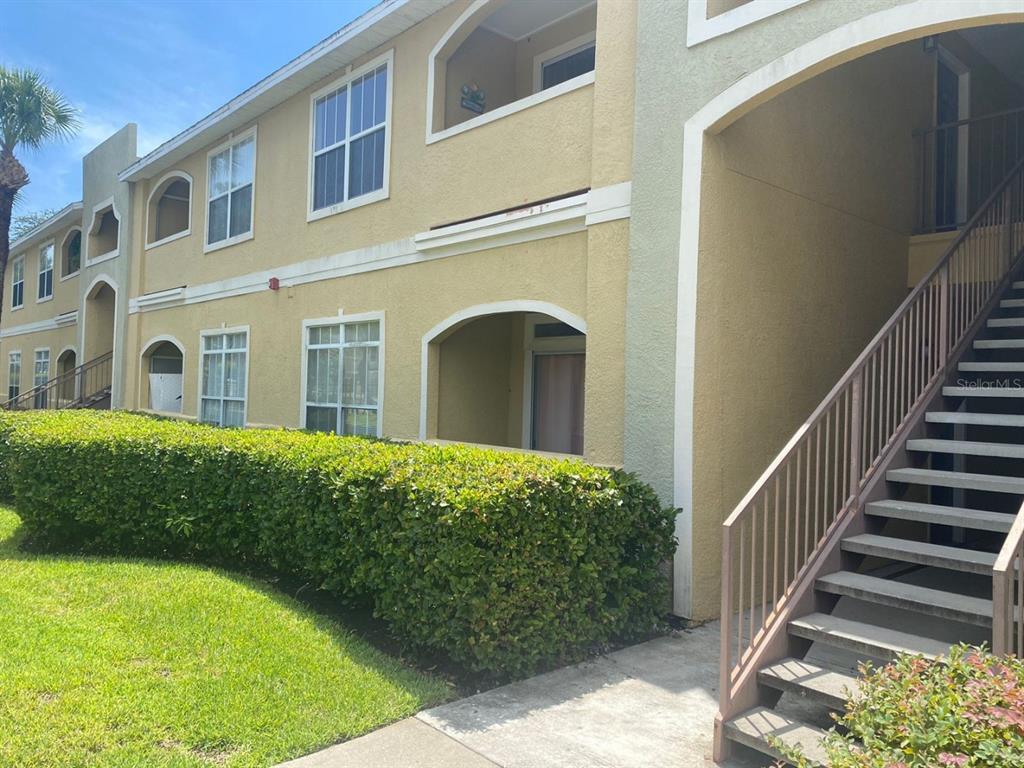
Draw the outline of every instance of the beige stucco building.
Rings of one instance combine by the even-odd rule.
[[[709,619],[721,610],[721,523],[907,295],[942,255],[1024,150],[1024,0],[407,0],[386,1],[140,159],[130,125],[85,156],[83,198],[12,245],[0,338],[8,395],[24,407],[89,402],[238,426],[280,425],[407,439],[441,439],[573,454],[638,472],[679,512],[673,583],[676,614]],[[31,390],[85,364],[91,372],[40,393]]]

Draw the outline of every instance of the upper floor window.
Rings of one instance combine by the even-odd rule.
[[[82,236],[81,230],[75,229],[70,232],[65,238],[62,245],[61,262],[62,260],[62,277],[69,277],[79,272],[81,264],[81,258]]]
[[[20,256],[13,260],[12,265],[11,301],[12,309],[20,308],[24,302],[24,256]]]
[[[210,152],[208,159],[207,248],[225,246],[251,237],[253,225],[253,198],[255,171],[255,154],[256,144],[255,129]]]
[[[150,194],[147,210],[147,247],[159,244],[191,234],[191,198],[192,178],[183,172],[176,171],[162,178],[154,187]]]
[[[37,301],[40,301],[51,298],[53,294],[53,265],[54,245],[51,243],[40,249],[39,258]]]
[[[595,0],[560,0],[556,2],[509,2],[476,0],[437,43],[428,60],[429,106],[427,142],[436,141],[483,123],[503,117],[593,82],[595,66],[597,5]]]
[[[50,349],[37,349],[35,353],[33,377],[33,384],[34,388],[40,388],[49,381]],[[39,409],[43,409],[47,407],[48,394],[46,390],[42,389],[34,395],[34,408]]]
[[[380,432],[380,353],[381,337],[379,320],[312,325],[306,329],[305,428],[347,435],[379,436]]]
[[[331,214],[355,205],[386,198],[388,161],[389,81],[390,54],[384,63],[374,62],[343,81],[334,83],[313,95],[312,112],[311,217]]]
[[[243,427],[245,422],[247,379],[247,330],[220,332],[203,332],[201,339],[201,368],[200,421],[223,426]]]

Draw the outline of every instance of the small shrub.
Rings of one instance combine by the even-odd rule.
[[[231,430],[123,413],[70,411],[0,416],[0,488],[6,477],[30,538],[40,545],[96,552],[201,559],[235,565],[266,567],[303,578],[340,596],[368,600],[396,637],[421,650],[439,651],[472,670],[503,677],[525,675],[550,664],[573,661],[614,639],[648,634],[660,621],[667,584],[658,567],[673,551],[673,513],[661,508],[652,490],[631,475],[574,461],[459,446],[408,445],[283,430]]]
[[[824,744],[833,768],[1024,768],[1024,661],[1013,658],[997,658],[977,648],[957,646],[945,661],[929,661],[919,657],[904,656],[893,664],[877,669],[863,667],[859,692],[849,700],[846,714],[836,719],[849,733],[830,732]],[[796,752],[786,756],[799,766],[808,765]]]

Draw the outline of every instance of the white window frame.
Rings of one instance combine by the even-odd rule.
[[[302,352],[300,377],[299,422],[301,429],[307,429],[306,411],[308,406],[318,406],[314,403],[307,403],[307,370],[309,343],[309,328],[340,325],[344,334],[344,325],[375,321],[379,323],[378,360],[377,426],[376,437],[380,438],[383,434],[385,363],[385,311],[374,311],[352,314],[345,314],[340,311],[337,316],[303,320],[301,329],[302,337],[301,346]],[[337,348],[343,349],[345,345],[343,341]],[[338,411],[343,408],[339,398]]]
[[[596,30],[587,33],[565,43],[535,55],[533,59],[534,87],[534,93],[541,93],[543,89],[543,70],[545,66],[556,62],[592,47],[596,48]]]
[[[49,347],[40,347],[34,349],[32,380],[32,389],[36,389],[50,380],[51,376],[51,365],[52,361]],[[46,366],[46,374],[42,382],[38,382],[37,368],[39,361],[39,354],[45,352]],[[34,404],[41,393],[38,393],[32,397]],[[43,406],[34,406],[37,407],[45,407]]]
[[[194,185],[192,176],[184,171],[178,170],[173,170],[166,173],[152,186],[146,203],[145,216],[146,226],[144,250],[148,250],[188,236],[192,234],[192,220]],[[189,187],[189,196],[187,206],[187,224],[186,229],[172,234],[162,239],[151,242],[149,240],[150,209],[153,204],[154,195],[164,184],[173,179],[185,181]],[[255,176],[254,174],[253,192],[255,193]],[[255,147],[254,149],[254,164],[255,162]],[[207,196],[209,187],[207,182]]]
[[[8,388],[7,401],[20,397],[21,391],[22,355],[21,350],[11,350],[8,354]],[[15,358],[17,362],[17,379],[14,383],[18,391],[13,397],[10,394],[12,383],[12,369],[15,363]]]
[[[60,260],[61,264],[61,282],[72,278],[78,276],[85,258],[85,234],[81,226],[73,226],[65,235],[61,242]],[[64,273],[64,250],[69,240],[76,231],[80,236],[79,269],[73,272]]]
[[[24,307],[25,278],[24,268],[25,262],[25,254],[20,254],[12,260],[11,291],[10,298],[12,311],[18,310]],[[14,286],[21,283],[21,302],[16,305],[14,303]],[[15,280],[16,270],[20,267],[21,273],[21,280]]]
[[[308,173],[307,194],[307,223],[389,198],[390,161],[391,150],[394,70],[394,48],[311,94],[309,105]],[[348,147],[352,141],[381,129],[376,126],[353,136],[348,134],[349,122],[346,126],[345,159],[344,200],[333,205],[314,210],[314,179],[315,157],[342,144],[338,143],[322,150],[315,150],[315,125],[316,103],[319,99],[343,87],[347,87],[354,81],[383,65],[387,66],[386,111],[384,125],[385,134],[383,184],[381,189],[350,199],[348,197]],[[348,106],[351,107],[351,87],[347,91]],[[350,108],[346,115],[346,123],[351,120]]]
[[[250,389],[250,363],[251,341],[250,326],[244,325],[243,326],[227,327],[201,330],[200,335],[198,367],[198,383],[196,407],[196,421],[200,423],[211,423],[202,421],[203,385],[204,359],[206,354],[224,354],[225,350],[217,350],[213,352],[207,353],[204,347],[206,337],[244,333],[246,338],[246,343],[244,349],[233,349],[228,351],[233,352],[245,351],[245,370],[244,374],[245,386],[245,395],[242,399],[243,405],[243,428],[248,426],[248,408]],[[215,398],[222,402],[226,399],[235,401],[239,398],[226,398],[222,397]],[[183,356],[183,374],[184,372],[184,354]]]
[[[55,262],[56,252],[55,241],[52,240],[40,246],[38,250],[37,291],[36,303],[44,303],[52,300],[54,295]],[[48,294],[44,296],[39,296],[39,291],[43,283],[43,277],[47,271],[49,272],[49,284],[50,290]],[[50,248],[50,265],[49,270],[42,269],[43,261],[43,253]]]
[[[247,130],[231,135],[223,142],[209,151],[206,157],[204,224],[204,254],[231,246],[254,238],[254,224],[256,200],[258,153],[257,125],[253,125]],[[245,141],[251,137],[253,141],[252,189],[249,228],[247,232],[212,243],[209,242],[209,207],[211,202],[210,191],[210,163],[214,156]],[[225,194],[219,195],[215,199],[228,195],[234,190],[230,189]],[[230,201],[229,209],[228,231],[230,231]]]

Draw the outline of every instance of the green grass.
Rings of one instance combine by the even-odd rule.
[[[0,766],[229,766],[233,768],[269,765],[366,732],[444,699],[449,693],[445,683],[404,666],[331,621],[257,581],[202,567],[145,561],[27,554],[18,550],[20,520],[12,510],[0,506]]]

